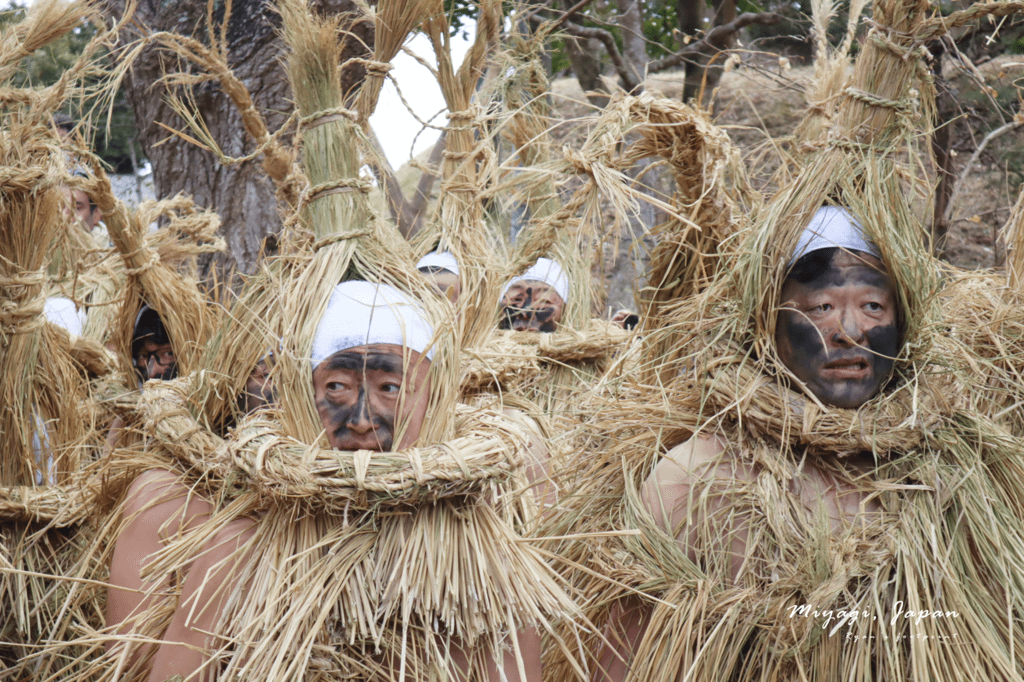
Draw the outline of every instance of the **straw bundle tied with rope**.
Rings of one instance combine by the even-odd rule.
[[[607,383],[591,394],[596,418],[567,487],[577,492],[557,507],[542,531],[551,536],[578,535],[551,547],[570,582],[588,599],[586,613],[595,626],[609,625],[609,637],[636,638],[607,650],[597,636],[586,643],[590,670],[620,653],[628,658],[630,680],[723,679],[1019,679],[1022,662],[1019,593],[1024,581],[1024,538],[1019,529],[1023,445],[1012,414],[1018,392],[1008,390],[1019,372],[1018,331],[1004,292],[984,278],[947,272],[926,250],[920,225],[908,207],[906,178],[915,178],[916,126],[929,125],[930,83],[917,48],[921,35],[933,37],[943,22],[925,18],[923,4],[879,1],[874,6],[873,23],[829,132],[771,201],[751,214],[751,225],[704,289],[667,310],[666,324],[645,336],[638,377],[663,376],[661,383]],[[775,351],[779,295],[798,236],[822,203],[840,204],[856,217],[888,268],[902,317],[903,341],[891,387],[855,411],[829,407],[799,390]],[[685,543],[661,523],[649,477],[664,452],[697,434],[725,445],[678,485],[690,491]],[[867,503],[837,520],[817,512],[812,474]],[[569,670],[558,653],[551,653],[546,673],[554,681]],[[976,5],[969,13],[1011,11],[1017,3]],[[581,540],[580,535],[625,529],[641,534]],[[684,472],[689,444],[672,452]],[[738,537],[743,545],[735,561],[728,548]],[[908,620],[907,610],[930,615]],[[971,320],[986,321],[980,334]]]
[[[487,0],[481,4],[475,39],[462,64],[456,70],[452,62],[449,25],[441,2],[434,1],[425,7],[424,31],[431,41],[436,57],[436,76],[448,109],[449,124],[446,130],[444,158],[441,169],[441,197],[428,224],[416,241],[427,246],[421,250],[451,251],[459,263],[461,287],[459,306],[462,312],[457,322],[461,327],[460,338],[463,346],[478,346],[496,324],[497,302],[501,281],[491,274],[494,237],[483,219],[482,194],[493,180],[496,158],[488,135],[475,136],[483,109],[472,100],[488,54],[501,26],[501,2]]]
[[[13,88],[9,80],[24,57],[97,15],[90,3],[49,1],[35,4],[21,23],[6,27],[0,42],[0,158],[0,371],[4,377],[0,429],[0,662],[10,676],[20,679],[40,671],[23,663],[45,641],[67,641],[81,624],[98,625],[103,621],[95,602],[79,602],[69,597],[76,585],[65,577],[78,573],[91,535],[78,526],[86,517],[86,503],[74,475],[97,453],[110,417],[94,400],[90,380],[111,374],[114,360],[100,345],[46,321],[46,298],[74,286],[74,278],[95,245],[65,214],[65,187],[72,186],[68,150],[50,123],[53,112],[67,103],[101,95],[104,87],[103,74],[94,61],[99,53],[112,45],[112,31],[101,28],[80,57],[53,86],[45,88]]]

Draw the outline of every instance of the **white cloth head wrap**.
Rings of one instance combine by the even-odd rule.
[[[877,247],[864,237],[860,224],[845,208],[826,206],[818,209],[808,225],[801,235],[789,263],[790,265],[801,257],[814,251],[836,247],[868,253],[876,257],[881,257]]]
[[[86,315],[85,310],[79,311],[72,300],[62,297],[50,297],[44,303],[44,315],[47,321],[64,329],[72,335],[81,336],[85,325]]]
[[[513,285],[526,280],[540,281],[551,286],[560,297],[564,303],[568,303],[569,281],[561,266],[553,260],[541,257],[534,265],[521,275],[512,279],[505,287],[503,291],[503,296]]]
[[[332,354],[351,348],[373,344],[395,344],[425,354],[428,359],[432,359],[433,328],[419,304],[406,294],[387,284],[376,284],[363,281],[346,281],[335,287],[326,311],[317,328],[313,343],[311,358],[314,369]]]
[[[444,269],[456,275],[460,274],[459,269],[459,265],[454,255],[449,252],[439,252],[435,251],[426,255],[419,260],[416,265],[417,268],[430,267],[435,267]]]

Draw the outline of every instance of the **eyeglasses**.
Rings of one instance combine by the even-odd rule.
[[[154,360],[158,365],[166,367],[175,362],[175,355],[173,350],[169,349],[165,350],[152,352],[141,351],[136,357],[136,364],[139,366],[148,366],[151,359]]]

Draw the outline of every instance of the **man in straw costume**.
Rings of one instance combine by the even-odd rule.
[[[569,294],[569,279],[559,264],[554,260],[542,257],[523,274],[515,277],[506,285],[501,302],[502,312],[498,328],[516,331],[554,332],[559,327]]]
[[[515,635],[535,624],[544,628],[575,610],[537,549],[519,534],[537,514],[524,470],[530,459],[527,434],[494,409],[456,404],[460,369],[457,341],[460,330],[451,304],[430,289],[416,270],[411,250],[391,226],[370,210],[360,169],[358,116],[346,109],[336,76],[340,42],[346,35],[337,18],[314,16],[302,1],[278,2],[301,125],[304,191],[285,224],[280,258],[265,262],[213,334],[175,380],[148,385],[126,421],[137,438],[102,462],[100,507],[123,498],[122,508],[101,520],[103,538],[120,537],[111,565],[112,583],[108,632],[88,635],[83,643],[107,640],[110,651],[90,671],[96,679],[144,679],[166,673],[168,660],[220,679],[467,679],[530,678],[538,676],[536,649]],[[394,308],[421,308],[434,333],[414,333],[410,318],[390,326],[397,356],[324,340],[356,329],[357,315],[334,300],[354,288],[371,287]],[[275,350],[270,375],[277,399],[273,409],[242,415],[239,399],[250,372],[269,347]],[[421,7],[406,18],[377,22],[382,33],[418,24],[427,10]],[[388,317],[377,305],[369,327],[354,335],[364,347],[371,328]],[[149,518],[160,528],[156,537],[130,527]],[[405,3],[382,3],[377,12],[404,11]],[[430,17],[443,21],[441,3],[429,3]],[[151,548],[128,546],[136,536],[151,542]],[[137,258],[141,276],[156,266]],[[190,641],[204,648],[181,658]]]
[[[593,598],[584,612],[605,634],[586,645],[592,679],[666,682],[678,680],[1020,680],[1024,669],[1021,593],[1024,583],[1024,534],[1020,529],[1024,444],[992,409],[986,384],[1007,379],[1005,368],[988,360],[949,311],[990,304],[983,296],[951,305],[950,297],[967,295],[924,245],[924,231],[908,205],[919,136],[915,111],[930,112],[928,72],[921,63],[921,42],[987,12],[1006,14],[1023,8],[1020,3],[979,4],[953,16],[929,19],[925,3],[879,0],[855,69],[831,106],[820,108],[829,125],[802,148],[801,167],[764,206],[756,206],[704,286],[665,310],[663,326],[645,334],[642,364],[652,383],[625,387],[620,402],[604,408],[577,465],[578,494],[552,514],[547,534],[596,533],[557,544],[566,577]],[[566,668],[555,654],[547,670],[557,680]]]
[[[427,407],[433,331],[422,310],[406,295],[389,285],[352,281],[337,285],[313,339],[311,378],[317,409],[330,445],[337,450],[387,451],[410,446],[418,438]],[[138,612],[146,561],[160,550],[172,522],[194,526],[209,519],[214,507],[195,497],[165,469],[144,474],[130,487],[125,512],[128,522],[118,540],[113,553],[108,602],[108,625],[116,626]],[[209,648],[208,633],[216,632],[222,606],[228,592],[224,585],[235,577],[238,568],[226,560],[254,534],[252,518],[240,518],[215,535],[186,575],[181,599],[154,659],[149,679],[162,680],[178,674],[186,677],[201,668]],[[246,554],[232,562],[259,561],[259,557]]]
[[[437,290],[448,298],[454,305],[457,301],[461,291],[460,278],[460,271],[457,259],[452,253],[445,251],[434,251],[420,258],[416,265],[418,270]]]

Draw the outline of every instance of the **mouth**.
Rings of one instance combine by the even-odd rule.
[[[334,449],[345,451],[367,450],[372,451],[385,452],[391,450],[391,437],[387,435],[363,437],[359,438],[348,435],[346,436],[336,436],[334,445]]]
[[[862,379],[870,373],[870,365],[868,361],[862,358],[846,358],[834,360],[825,364],[822,368],[822,374],[829,378],[837,380],[848,379]]]

